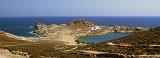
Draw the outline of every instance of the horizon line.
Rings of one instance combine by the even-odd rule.
[[[15,17],[160,17],[160,16],[3,16],[5,17],[0,17],[1,18],[5,18],[12,17],[10,18]]]

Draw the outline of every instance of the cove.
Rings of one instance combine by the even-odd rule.
[[[110,40],[116,39],[127,36],[133,34],[131,33],[126,32],[122,32],[120,33],[111,33],[103,35],[93,36],[80,37],[79,41],[82,42],[95,43],[99,43]]]

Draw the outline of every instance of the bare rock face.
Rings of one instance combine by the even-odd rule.
[[[46,35],[58,33],[61,31],[65,30],[66,29],[66,25],[65,24],[57,25],[55,24],[47,25],[43,23],[37,22],[33,32],[34,33],[41,35]]]
[[[127,26],[115,26],[111,29],[115,31],[113,32],[131,32],[135,31],[131,28]]]
[[[40,29],[46,27],[46,25],[40,22],[37,22],[35,28],[36,29]]]
[[[34,29],[33,33],[42,34],[44,34],[47,30],[46,31],[47,27],[45,24],[44,24],[40,22],[37,22],[34,28]]]

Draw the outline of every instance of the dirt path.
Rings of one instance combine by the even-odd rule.
[[[107,44],[113,46],[133,46],[129,44],[116,44],[112,42],[108,42]]]

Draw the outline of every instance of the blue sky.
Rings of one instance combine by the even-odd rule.
[[[23,16],[160,16],[160,0],[0,0],[0,17],[6,17]]]

